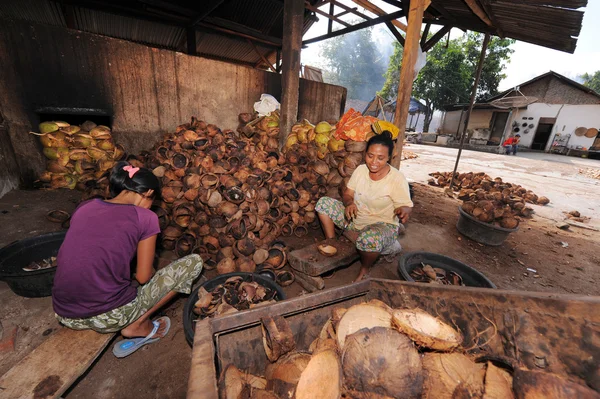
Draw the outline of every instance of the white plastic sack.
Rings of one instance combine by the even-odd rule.
[[[414,82],[417,78],[420,71],[426,64],[426,53],[422,51],[420,47],[416,50],[418,51],[417,59],[415,63],[413,80]]]
[[[271,112],[280,109],[280,104],[272,95],[266,94],[262,94],[259,101],[254,103],[254,111],[258,112],[259,116],[270,116]]]

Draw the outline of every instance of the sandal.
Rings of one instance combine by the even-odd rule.
[[[118,358],[123,358],[133,353],[145,345],[153,343],[161,339],[162,337],[151,338],[157,333],[160,326],[159,320],[164,320],[165,325],[166,325],[163,337],[166,336],[170,328],[171,323],[168,317],[164,316],[157,319],[152,322],[154,326],[152,331],[145,337],[125,339],[116,343],[113,348],[113,354]]]

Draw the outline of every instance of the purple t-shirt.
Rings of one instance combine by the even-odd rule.
[[[59,250],[57,258],[57,268],[52,291],[54,311],[60,316],[70,318],[86,318],[98,315],[117,308],[130,302],[136,297],[137,291],[132,282],[130,263],[134,256],[139,242],[160,232],[158,217],[150,210],[132,205],[108,203],[99,199],[94,199],[83,203],[77,208],[71,219],[70,226],[64,241]]]

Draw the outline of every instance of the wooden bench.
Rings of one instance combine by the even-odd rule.
[[[102,334],[89,330],[78,331],[63,327],[15,365],[0,378],[0,398],[32,398],[37,399],[58,398],[86,371],[111,341],[115,334]]]
[[[288,258],[290,265],[294,270],[296,279],[305,289],[311,292],[324,288],[324,280],[318,276],[341,267],[348,266],[360,258],[353,242],[344,238],[339,239],[329,239],[322,242],[318,242],[301,249],[295,250],[289,253]],[[324,256],[318,251],[317,246],[322,244],[328,244],[336,247],[338,252],[333,256]]]

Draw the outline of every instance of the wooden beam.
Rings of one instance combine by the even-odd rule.
[[[194,26],[196,25],[204,19],[211,13],[219,6],[225,1],[223,0],[213,0],[208,2],[204,1],[203,3],[204,11],[193,18],[190,23],[190,26]]]
[[[353,0],[353,2],[375,14],[381,16],[388,14],[386,12],[378,7],[367,0]],[[407,26],[401,22],[393,19],[392,23],[397,27],[406,33]],[[406,16],[406,12],[407,11],[403,10],[402,16]]]
[[[435,44],[445,36],[445,34],[449,32],[452,28],[452,27],[447,25],[443,27],[437,32],[428,40],[426,42],[424,46],[420,46],[422,47],[422,51],[426,52],[430,50]]]
[[[461,155],[464,143],[467,128],[468,124],[473,108],[477,92],[479,82],[485,58],[486,54],[487,47],[490,39],[490,34],[486,33],[485,37],[483,42],[477,69],[474,82],[472,88],[469,106],[467,112],[465,119],[460,141],[459,148],[450,184],[449,189],[452,190],[454,180],[457,169]]]
[[[408,24],[406,34],[406,43],[404,47],[398,90],[398,94],[394,119],[394,123],[400,130],[396,145],[396,153],[391,162],[392,166],[399,168],[402,154],[403,143],[405,136],[406,127],[414,78],[414,69],[418,54],[422,22],[426,0],[411,0],[408,12]]]
[[[328,21],[328,33],[330,34],[332,31],[333,25],[333,21],[334,20],[330,19]],[[330,11],[329,13],[334,16],[335,6],[332,2],[330,5]]]
[[[481,20],[487,25],[490,26],[494,26],[492,22],[488,17],[485,12],[479,5],[476,0],[464,0],[464,1],[472,12]]]
[[[352,26],[350,24],[338,18],[310,5],[309,1],[305,1],[305,8],[324,16],[329,19],[339,23],[347,27],[348,27]]]
[[[397,12],[390,14],[354,25],[348,28],[335,31],[330,34],[319,36],[305,41],[301,44],[305,45],[317,42],[323,40],[335,37],[359,30],[365,28],[398,18],[403,15],[403,11],[397,11]]]
[[[186,38],[187,54],[192,55],[196,55],[197,51],[196,32],[196,30],[192,28],[186,28]]]
[[[420,45],[422,49],[427,40],[429,32],[431,25],[431,23],[427,23],[423,32],[421,36]]]
[[[229,33],[253,40],[253,41],[280,47],[282,43],[278,37],[271,36],[263,33],[258,30],[249,28],[244,25],[220,18],[214,17],[206,17],[203,21],[197,24],[197,26],[202,26],[215,29],[216,30]]]
[[[280,73],[281,71],[281,50],[279,49],[277,49],[276,54],[276,69],[277,73]]]
[[[454,16],[447,11],[444,6],[438,3],[437,3],[430,5],[429,9],[433,9],[449,21],[455,21],[455,20]]]
[[[489,17],[497,31],[499,36],[503,38],[505,37],[505,35],[503,30],[493,11],[490,3],[489,0],[480,0],[483,8],[485,12]]]
[[[395,36],[396,40],[400,43],[403,48],[405,44],[405,40],[402,35],[397,29],[390,21],[386,21],[385,23],[388,28],[393,35]]]
[[[352,8],[345,5],[335,0],[331,0],[331,3],[343,9],[347,12],[352,13],[366,20],[372,19],[368,16],[358,11],[356,7]]]
[[[291,130],[292,125],[297,121],[298,115],[299,100],[300,64],[300,56],[302,44],[302,34],[304,18],[304,0],[284,0],[284,5],[283,26],[286,27],[283,32],[283,59],[281,83],[282,91],[281,107],[280,130],[280,139],[279,146],[282,148]]]
[[[257,54],[262,60],[273,72],[277,73],[276,69],[272,66],[272,65],[258,49],[254,43],[249,39],[247,39],[248,42],[252,47]]]

